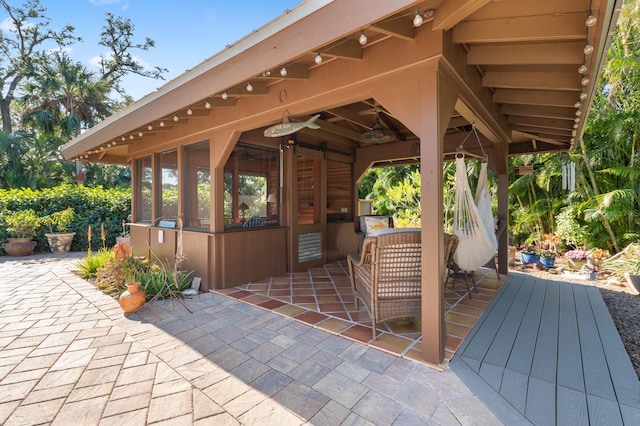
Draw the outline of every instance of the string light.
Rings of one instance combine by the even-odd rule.
[[[322,63],[323,59],[320,53],[318,52],[314,59],[315,63],[319,65],[320,64]]]
[[[152,124],[149,124],[147,127],[147,128],[150,132],[153,128]]]
[[[578,68],[578,72],[581,74],[586,74],[588,70],[588,69],[586,65],[587,64],[583,64]]]
[[[589,54],[593,53],[594,49],[595,48],[591,45],[587,44],[584,49],[583,51],[585,55],[589,55]]]
[[[414,17],[413,22],[414,27],[420,27],[423,23],[423,19],[421,15],[420,14],[419,9],[417,9]]]
[[[247,92],[252,92],[254,88],[253,87],[249,81],[246,87]]]
[[[588,96],[586,92],[581,92],[580,96],[580,100],[585,100],[587,97]]]
[[[113,147],[114,146],[117,144],[116,140],[113,140],[112,143]]]
[[[211,107],[211,105],[208,100],[205,103],[205,107],[206,109],[210,109]]]
[[[582,111],[578,109],[575,113],[575,114],[577,117],[581,116],[582,112]]]
[[[165,127],[165,124],[163,120],[161,120],[159,124],[161,128],[162,127]]]
[[[173,119],[174,122],[178,122],[179,121],[179,117],[178,116],[174,114]]]
[[[124,135],[123,137],[122,135],[121,140],[124,141],[126,140]]]
[[[193,113],[192,109],[190,108],[188,108],[187,111],[187,115],[191,116]]]
[[[228,98],[228,94],[226,91],[221,94],[221,98],[224,100],[227,100]]]
[[[130,134],[129,137],[130,140],[133,140],[134,138],[133,134]]]
[[[591,14],[586,18],[585,24],[587,27],[591,27],[595,25],[597,22],[597,17]]]
[[[582,105],[581,104],[580,102],[576,102],[574,105],[574,108],[578,108]]]
[[[143,132],[141,131],[139,131],[138,134],[139,137],[143,137]]]
[[[586,86],[588,85],[590,81],[589,78],[585,77],[581,80],[581,82],[582,86]]]
[[[269,77],[271,75],[271,71],[269,70],[265,71],[262,74],[263,77]]]
[[[280,71],[280,75],[283,77],[286,77],[288,73],[286,67],[284,66],[283,65]]]
[[[364,34],[364,30],[361,30],[360,35],[358,40],[360,45],[364,46],[365,45],[367,44],[368,40],[367,36]]]

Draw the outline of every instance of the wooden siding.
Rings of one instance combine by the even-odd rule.
[[[514,272],[503,286],[491,305],[467,337],[449,365],[473,391],[507,424],[640,424],[640,383],[597,287],[539,279]]]

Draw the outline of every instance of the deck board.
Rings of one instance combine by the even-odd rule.
[[[451,361],[450,366],[471,389],[507,424],[640,424],[640,384],[598,288],[535,278],[514,272],[508,279]]]

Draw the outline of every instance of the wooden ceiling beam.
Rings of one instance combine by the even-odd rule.
[[[341,107],[337,108],[334,108],[326,111],[329,113],[367,129],[367,130],[371,130],[373,126],[364,117],[345,108]]]
[[[321,54],[331,57],[335,57],[343,59],[360,60],[362,59],[362,47],[356,40],[350,39],[345,39],[339,43],[329,47],[325,50],[321,50]]]
[[[573,130],[573,121],[550,119],[546,119],[534,117],[512,116],[507,117],[507,122],[512,125],[512,129],[519,125],[524,126],[539,127],[545,129],[554,129],[566,131],[570,131]],[[531,131],[529,128],[524,131]]]
[[[434,16],[433,26],[433,30],[449,30],[458,24],[474,12],[488,4],[492,0],[448,0],[440,4]]]
[[[579,76],[576,69],[575,75],[561,72],[510,72],[490,71],[485,74],[482,79],[482,85],[485,87],[497,88],[520,89],[552,90],[575,91],[580,91],[581,89]]]
[[[410,18],[399,18],[388,21],[382,21],[371,25],[368,29],[382,34],[406,40],[413,40],[415,35],[414,27]]]
[[[354,140],[361,141],[361,134],[356,131],[334,124],[324,120],[316,120],[316,124],[320,125],[321,129],[331,133],[345,137]]]
[[[470,16],[468,20],[482,20],[506,18],[511,18],[515,16],[528,16],[555,15],[580,12],[585,13],[585,0],[544,0],[528,1],[524,1],[494,1],[490,3]]]
[[[208,101],[212,108],[229,107],[234,106],[236,102],[234,98],[222,99],[219,95],[208,99]]]
[[[518,105],[508,104],[501,107],[501,112],[506,115],[512,115],[558,119],[574,121],[576,108],[570,107],[548,107],[525,105]]]
[[[520,133],[519,137],[523,137],[529,139],[535,139],[539,141],[541,141],[554,145],[560,146],[564,146],[567,144],[566,143],[558,140],[554,137],[545,136],[532,134],[524,132],[517,132]],[[514,136],[514,139],[516,139],[516,136]]]
[[[541,44],[539,43],[511,45],[471,45],[467,60],[470,65],[548,65],[566,64],[573,65],[578,65],[583,63],[584,57],[582,50],[584,46],[584,42],[564,42],[560,43]]]
[[[506,89],[496,89],[493,95],[493,101],[502,104],[545,105],[543,106],[571,107],[579,100],[579,96],[576,92],[560,91],[546,91],[528,90]]]
[[[453,42],[459,44],[490,43],[518,43],[552,41],[569,41],[586,40],[585,13],[572,13],[574,14],[518,17],[483,21],[468,21],[459,23],[453,30]]]

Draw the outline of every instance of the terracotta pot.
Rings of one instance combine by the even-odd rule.
[[[140,282],[132,282],[127,284],[128,290],[122,293],[119,298],[119,302],[121,307],[125,313],[133,313],[137,311],[143,307],[146,299],[146,293],[140,289]]]
[[[4,250],[6,251],[9,256],[17,257],[31,255],[36,247],[37,243],[30,238],[26,239],[12,239],[10,238],[8,242],[3,245]],[[10,241],[12,240],[27,240],[25,241]]]
[[[50,248],[53,253],[64,253],[69,251],[74,237],[76,233],[46,233],[45,236],[47,237]]]

